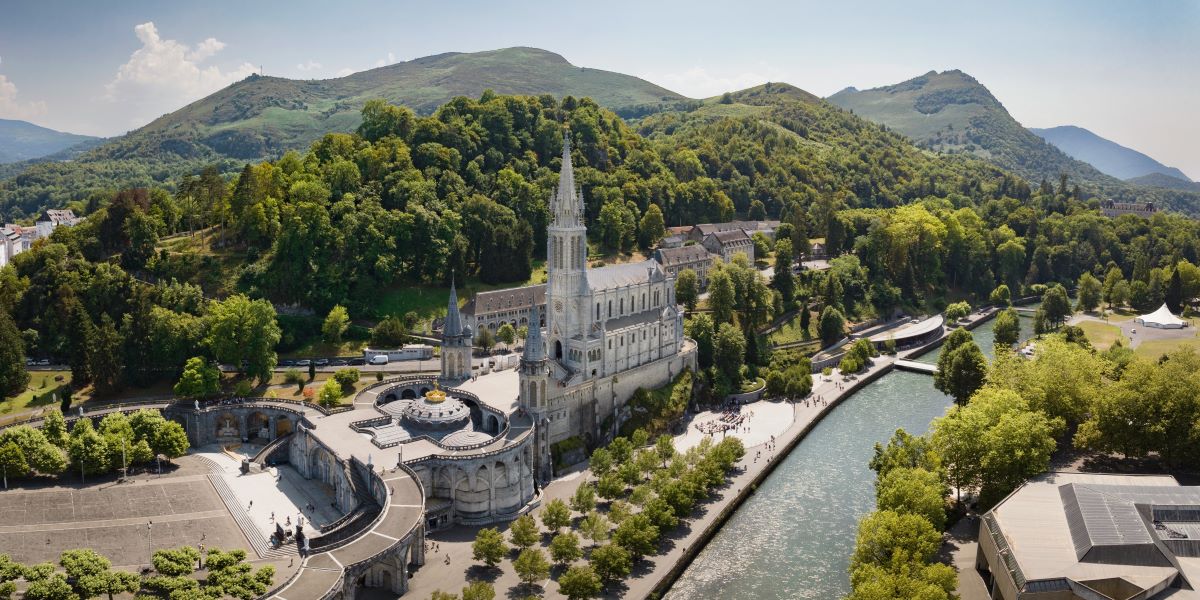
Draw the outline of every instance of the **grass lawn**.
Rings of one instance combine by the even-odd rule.
[[[1105,350],[1112,346],[1115,341],[1120,340],[1122,344],[1128,347],[1130,343],[1128,339],[1123,336],[1119,327],[1101,322],[1088,320],[1083,320],[1077,324],[1084,332],[1092,346],[1099,350]]]
[[[0,404],[0,415],[4,416],[1,420],[7,420],[8,416],[22,413],[35,409],[53,405],[57,406],[62,397],[61,389],[66,387],[71,381],[71,371],[30,371],[30,379],[25,391],[15,397],[5,398]]]
[[[740,390],[741,393],[746,393],[755,391],[765,386],[765,380],[760,377],[753,380],[746,380],[741,383]]]
[[[287,359],[317,357],[361,355],[363,351],[369,344],[369,340],[356,340],[344,341],[339,344],[330,344],[319,338],[315,338],[291,352],[280,353],[279,358]]]
[[[1143,342],[1134,349],[1135,355],[1145,358],[1152,359],[1156,359],[1163,355],[1180,348],[1191,347],[1200,353],[1200,338],[1194,337],[1189,338],[1153,340]]]
[[[1130,320],[1138,316],[1137,312],[1124,309],[1117,309],[1119,310],[1112,311],[1108,313],[1108,322],[1122,322]]]
[[[810,313],[810,328],[809,335],[805,336],[803,331],[800,326],[800,322],[801,318],[799,313],[783,325],[776,331],[769,335],[769,342],[773,344],[781,344],[804,341],[812,339],[811,329],[813,324],[817,321],[817,315]]]
[[[375,316],[380,318],[390,315],[402,316],[410,311],[416,312],[426,325],[434,318],[445,315],[447,299],[450,291],[448,286],[419,285],[401,285],[383,292],[376,300],[374,306]],[[530,278],[526,281],[501,284],[486,284],[473,277],[456,285],[460,304],[478,292],[512,288],[544,283],[546,276],[545,261],[534,261]]]

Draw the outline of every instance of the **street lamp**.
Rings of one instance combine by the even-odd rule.
[[[148,546],[147,544],[148,552],[148,560],[152,562],[152,527],[153,523],[150,519],[147,524],[148,540]]]

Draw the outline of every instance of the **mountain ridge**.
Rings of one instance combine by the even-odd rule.
[[[1087,162],[1104,173],[1123,180],[1127,180],[1155,173],[1159,173],[1191,183],[1191,179],[1179,169],[1167,166],[1141,152],[1100,136],[1091,131],[1081,127],[1070,125],[1047,128],[1028,128],[1034,133],[1074,158]]]
[[[79,144],[102,139],[90,136],[59,131],[22,120],[0,118],[0,164],[4,164],[36,159],[63,151]]]

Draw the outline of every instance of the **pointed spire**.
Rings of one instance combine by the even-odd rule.
[[[462,326],[453,274],[450,293],[448,301],[448,306],[447,315],[443,329],[443,338],[461,337],[462,333]]]
[[[536,303],[531,305],[530,317],[528,327],[528,332],[522,357],[522,361],[533,362],[541,361],[545,359],[545,350],[541,334],[541,329],[540,312]]]
[[[571,156],[570,139],[568,131],[563,134],[563,151],[561,161],[560,176],[557,189],[551,206],[551,210],[555,223],[562,226],[579,226],[582,213],[582,200],[576,187]]]

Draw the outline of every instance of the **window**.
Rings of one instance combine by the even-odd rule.
[[[601,305],[598,301],[596,304],[596,320],[599,320],[601,317]]]
[[[619,299],[620,314],[624,316],[624,298]]]

